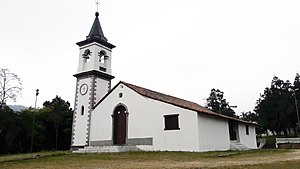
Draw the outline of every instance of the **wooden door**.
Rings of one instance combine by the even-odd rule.
[[[123,106],[118,106],[115,111],[114,114],[114,144],[117,145],[122,145],[126,144],[127,126],[127,117],[126,108]]]

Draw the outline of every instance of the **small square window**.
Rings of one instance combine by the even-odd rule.
[[[174,114],[176,115],[164,115],[165,127],[164,131],[165,130],[177,130],[181,129],[179,127],[179,119],[178,121],[179,114]]]
[[[246,125],[246,135],[249,135],[249,127],[250,126]]]

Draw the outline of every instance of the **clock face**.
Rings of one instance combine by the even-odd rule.
[[[80,87],[80,93],[81,95],[85,95],[87,93],[88,89],[88,85],[86,84],[82,84]]]

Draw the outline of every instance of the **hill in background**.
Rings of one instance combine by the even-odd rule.
[[[27,107],[20,105],[9,105],[10,109],[12,109],[14,111],[20,111],[26,109],[27,109]]]

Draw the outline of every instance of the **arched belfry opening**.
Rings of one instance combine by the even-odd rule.
[[[115,108],[115,109],[112,116],[113,118],[113,144],[116,145],[124,145],[126,144],[127,134],[127,125],[128,119],[127,121],[128,113],[126,107],[122,105],[120,105]]]
[[[101,50],[103,51],[98,52],[99,60],[100,63],[104,63],[105,65],[105,61],[109,58],[108,57],[105,51]]]
[[[88,49],[86,49],[82,55],[83,60],[84,58],[84,63],[88,63],[90,60],[90,59],[92,52]]]

